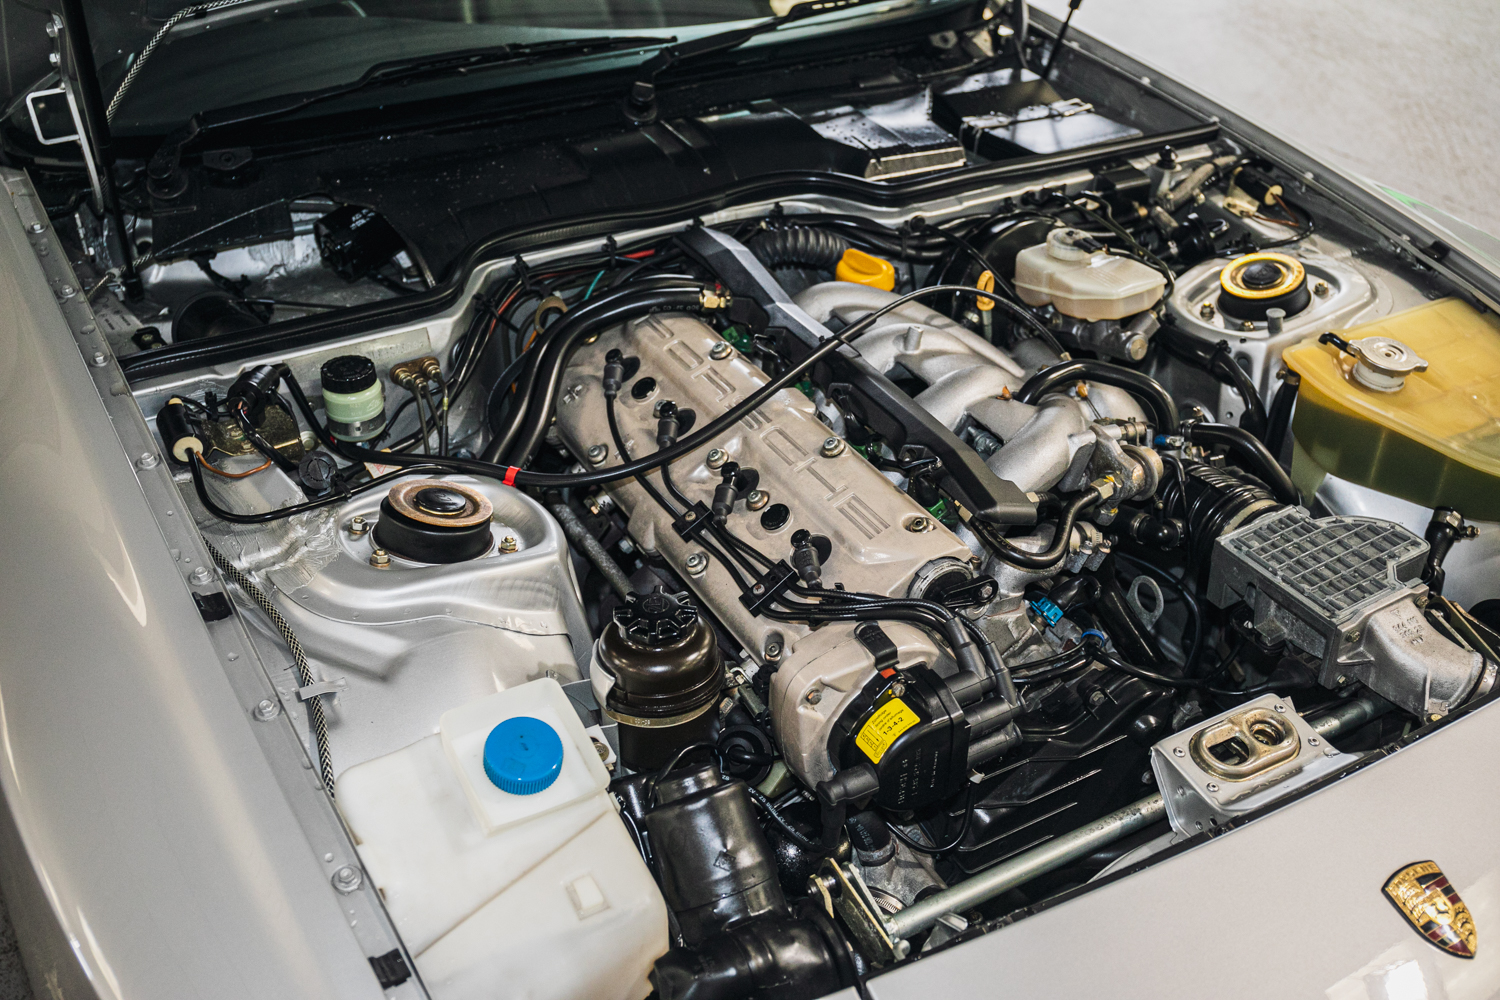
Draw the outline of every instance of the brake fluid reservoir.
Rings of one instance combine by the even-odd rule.
[[[1284,353],[1284,362],[1302,378],[1292,427],[1295,441],[1293,476],[1308,493],[1326,473],[1427,507],[1450,506],[1472,520],[1500,520],[1500,321],[1456,299],[1443,299],[1343,332],[1352,353],[1310,338]]]
[[[348,768],[336,781],[336,802],[356,840],[361,859],[434,1000],[485,1000],[522,996],[540,1000],[640,1000],[652,991],[647,976],[656,958],[668,950],[665,902],[620,818],[607,789],[609,775],[560,685],[544,678],[448,710],[439,721],[438,732],[396,752]]]
[[[1087,321],[1118,320],[1144,311],[1159,302],[1165,288],[1165,278],[1160,272],[1136,260],[1089,248],[1093,241],[1083,231],[1060,227],[1048,233],[1047,242],[1021,250],[1016,258],[1015,287],[1022,300],[1032,306],[1052,305],[1062,314]]]

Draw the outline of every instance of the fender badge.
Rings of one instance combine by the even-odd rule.
[[[1423,861],[1406,866],[1392,875],[1384,885],[1384,892],[1395,907],[1424,938],[1450,954],[1467,959],[1474,959],[1477,949],[1477,931],[1469,909],[1435,862]]]

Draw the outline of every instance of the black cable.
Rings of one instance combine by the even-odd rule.
[[[768,798],[752,785],[746,783],[745,787],[751,798],[791,840],[804,850],[821,853],[823,847],[817,842],[807,838],[782,816]]]
[[[200,500],[209,513],[221,520],[237,524],[263,524],[345,502],[357,494],[378,488],[397,479],[426,472],[443,473],[445,469],[437,465],[407,467],[370,480],[355,487],[346,487],[321,498],[265,512],[250,514],[239,514],[218,506],[208,494],[203,474],[201,452],[193,451],[189,454],[193,460],[189,463],[195,489]]]
[[[1200,606],[1188,587],[1169,572],[1144,560],[1117,550],[1115,556],[1130,565],[1149,573],[1172,588],[1183,602],[1192,618],[1193,637],[1191,646],[1183,650],[1184,666],[1184,675],[1191,677],[1195,673],[1194,668],[1203,644],[1203,616]]]
[[[956,848],[961,844],[969,829],[973,812],[974,784],[970,782],[965,794],[964,816],[957,833],[947,844],[931,846],[915,841],[895,824],[887,820],[888,830],[908,847],[919,852],[934,855],[941,854]]]
[[[1282,374],[1282,383],[1274,396],[1268,417],[1263,439],[1269,453],[1278,460],[1283,452],[1292,414],[1300,386],[1300,375],[1290,370],[1285,370]]]

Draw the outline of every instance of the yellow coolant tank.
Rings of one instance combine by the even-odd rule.
[[[1427,507],[1449,506],[1473,520],[1500,520],[1500,321],[1458,300],[1445,298],[1342,332],[1355,352],[1366,351],[1367,363],[1333,345],[1310,339],[1283,353],[1285,363],[1302,378],[1292,427],[1295,443],[1293,476],[1304,489],[1327,473]],[[1394,375],[1383,362],[1395,358]]]

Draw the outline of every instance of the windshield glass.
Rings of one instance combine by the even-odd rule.
[[[349,84],[377,64],[432,57],[467,50],[552,44],[563,51],[540,52],[415,88],[404,100],[641,63],[662,45],[744,26],[787,13],[794,0],[340,0],[277,0],[241,0],[211,11],[171,20],[179,5],[154,3],[149,34],[132,25],[133,37],[109,46],[122,54],[100,68],[106,98],[114,96],[136,63],[140,63],[111,119],[111,128],[120,135],[160,132],[180,125],[195,113],[290,94]],[[956,0],[891,0],[808,18],[778,30],[777,39],[848,29],[852,25],[910,16]],[[608,38],[624,40],[618,45],[573,52],[567,44]],[[389,92],[365,95],[368,105],[390,100]],[[160,39],[143,62],[140,54],[157,35]],[[770,36],[760,36],[748,44],[764,44]]]

